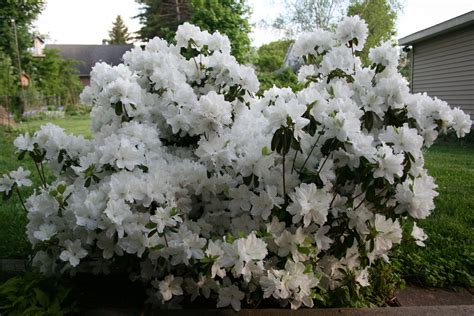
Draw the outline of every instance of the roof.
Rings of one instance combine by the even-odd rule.
[[[122,59],[123,54],[134,47],[132,44],[122,45],[86,45],[64,44],[48,44],[45,48],[58,50],[60,54],[63,58],[77,60],[78,62],[75,67],[78,70],[79,76],[89,76],[92,68],[97,62],[105,62],[113,66],[120,64],[123,60]]]
[[[474,23],[474,11],[471,11],[464,14],[454,18],[435,25],[431,27],[417,32],[402,38],[397,42],[401,46],[405,46],[414,44],[442,34],[450,32],[467,26]]]

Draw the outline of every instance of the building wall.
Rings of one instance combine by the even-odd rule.
[[[81,82],[84,87],[90,85],[90,76],[81,76],[83,75],[79,76]]]
[[[429,95],[446,101],[453,107],[459,107],[471,115],[471,119],[474,119],[474,28],[471,24],[470,26],[457,30],[417,43],[413,44],[413,64],[412,91],[416,93],[419,92],[425,92]]]

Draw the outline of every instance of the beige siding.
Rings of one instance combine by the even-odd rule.
[[[413,83],[413,92],[426,92],[431,96],[435,96],[446,101],[453,107],[459,106],[466,112],[470,114],[474,121],[474,28],[471,24],[469,27],[451,32],[419,43],[414,44]]]

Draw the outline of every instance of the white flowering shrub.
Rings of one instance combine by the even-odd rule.
[[[398,50],[387,43],[370,51],[372,67],[364,68],[356,54],[364,45],[368,27],[357,16],[342,21],[335,33],[319,30],[304,35],[294,44],[294,53],[306,62],[298,74],[307,87],[296,93],[289,89],[270,89],[260,98],[255,97],[259,84],[253,70],[237,63],[231,55],[229,40],[218,33],[210,34],[186,23],[178,28],[175,45],[156,37],[143,48],[135,48],[124,55],[124,64],[114,67],[101,63],[93,68],[90,85],[82,94],[82,100],[92,105],[93,140],[66,135],[61,128],[48,124],[32,136],[22,135],[14,141],[21,157],[29,155],[38,167],[43,183],[24,203],[28,216],[27,235],[36,253],[32,262],[44,273],[64,273],[87,272],[102,273],[125,272],[149,285],[151,299],[161,305],[185,304],[198,298],[212,301],[219,307],[257,306],[261,300],[299,308],[323,304],[326,294],[348,284],[355,288],[369,286],[369,268],[378,260],[389,260],[390,249],[403,240],[402,226],[406,221],[424,218],[433,210],[436,185],[424,167],[423,150],[433,144],[438,135],[452,129],[461,137],[470,130],[471,122],[466,114],[426,95],[409,93],[407,84],[397,71]],[[19,170],[3,176],[0,189],[7,196],[32,183],[26,179],[30,172]],[[422,246],[427,236],[415,223],[410,238]],[[43,169],[45,163],[54,174],[56,181],[46,184]]]

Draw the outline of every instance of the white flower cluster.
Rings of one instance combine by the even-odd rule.
[[[94,137],[91,141],[67,135],[58,127],[46,125],[32,137],[22,135],[14,142],[21,154],[29,153],[37,164],[47,163],[58,178],[52,183],[46,183],[27,199],[28,237],[36,251],[33,263],[45,273],[76,271],[107,273],[116,269],[125,258],[136,260],[131,276],[151,285],[153,299],[159,304],[179,304],[184,297],[191,301],[199,297],[216,301],[218,307],[241,308],[242,303],[250,305],[262,299],[277,301],[293,308],[312,307],[321,290],[330,291],[350,282],[356,286],[368,286],[369,267],[378,259],[388,260],[389,250],[403,239],[400,217],[424,218],[433,210],[436,185],[424,167],[422,148],[430,146],[440,132],[454,129],[460,137],[469,132],[471,123],[468,116],[458,109],[453,110],[444,102],[421,94],[411,95],[404,80],[397,71],[396,49],[387,44],[371,51],[372,68],[364,68],[353,52],[362,48],[367,32],[366,24],[358,18],[346,18],[335,33],[319,31],[301,37],[295,44],[295,51],[309,63],[300,76],[308,85],[300,92],[272,87],[260,98],[254,96],[260,86],[252,69],[238,64],[230,54],[229,40],[217,33],[210,34],[186,23],[178,28],[175,45],[158,38],[125,54],[124,64],[114,67],[101,63],[94,66],[90,86],[82,93],[82,100],[93,105],[91,113]],[[4,192],[13,180],[19,186],[27,184],[21,172],[4,177],[0,185]],[[427,235],[415,225],[413,236],[421,246]]]

